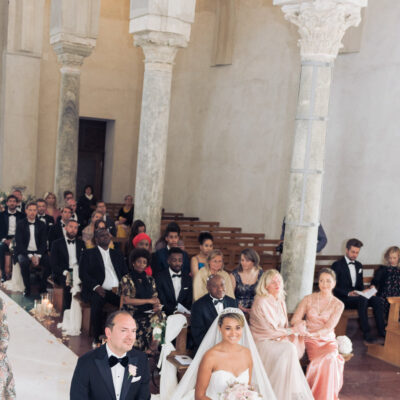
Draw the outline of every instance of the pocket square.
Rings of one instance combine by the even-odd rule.
[[[188,290],[189,288],[188,287],[184,287],[183,290]]]
[[[362,269],[360,268],[358,272],[360,275],[362,273]]]
[[[134,383],[140,380],[141,378],[141,376],[137,376],[139,377],[132,377],[131,383]]]

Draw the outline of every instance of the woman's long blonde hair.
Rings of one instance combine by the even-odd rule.
[[[279,276],[282,284],[281,286],[281,290],[279,294],[279,298],[284,299],[286,295],[286,294],[283,288],[283,279],[280,273],[275,269],[271,269],[266,271],[262,274],[262,275],[257,285],[256,290],[256,295],[261,296],[266,296],[270,295],[267,289],[272,280],[275,276]]]

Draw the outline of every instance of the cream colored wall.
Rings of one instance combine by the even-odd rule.
[[[280,225],[285,212],[288,176],[291,153],[299,73],[299,57],[296,45],[296,32],[284,20],[280,8],[272,7],[270,1],[243,0],[237,2],[233,62],[231,66],[211,67],[216,3],[212,0],[198,0],[195,23],[192,28],[191,41],[187,49],[179,51],[174,72],[164,204],[167,210],[183,211],[188,215],[199,216],[205,220],[217,220],[226,225],[243,227],[244,231],[265,232],[268,237],[277,237],[280,232]]]
[[[81,75],[80,116],[116,121],[112,125],[112,143],[108,139],[106,151],[114,151],[112,155],[106,154],[104,197],[106,201],[122,201],[124,195],[134,191],[141,96],[143,74],[142,49],[134,48],[132,37],[128,32],[129,16],[129,0],[102,0],[98,39],[95,50],[84,62]],[[39,152],[37,174],[40,178],[37,183],[37,196],[42,194],[53,187],[58,110],[60,72],[54,52],[49,43],[49,19],[50,1],[47,0],[41,80],[41,95],[39,125]],[[106,162],[112,160],[112,164]]]

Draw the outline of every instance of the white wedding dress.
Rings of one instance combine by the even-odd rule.
[[[207,389],[206,394],[211,400],[219,400],[220,394],[222,394],[230,383],[238,383],[249,384],[249,380],[250,378],[249,373],[249,369],[247,369],[240,374],[241,375],[236,376],[231,372],[222,370],[218,370],[213,372],[210,379],[209,385]]]

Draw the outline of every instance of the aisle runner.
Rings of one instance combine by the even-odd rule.
[[[6,310],[10,334],[10,340],[8,354],[13,371],[16,384],[17,400],[69,400],[69,389],[72,376],[78,357],[64,345],[58,342],[57,338],[48,331],[29,314],[3,292],[0,289],[0,296],[6,305]]]

